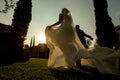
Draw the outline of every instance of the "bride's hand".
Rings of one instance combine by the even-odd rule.
[[[47,26],[48,30],[52,29],[51,28],[51,26]]]

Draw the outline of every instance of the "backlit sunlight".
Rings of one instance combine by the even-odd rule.
[[[38,42],[41,43],[46,43],[46,39],[44,34],[39,34],[38,37]]]

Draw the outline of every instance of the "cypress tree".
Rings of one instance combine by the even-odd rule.
[[[14,11],[14,13],[12,21],[13,30],[15,41],[15,51],[18,53],[22,53],[24,41],[27,34],[28,29],[32,16],[31,18],[32,14],[31,13],[32,9],[31,11],[32,5],[32,0],[19,0],[17,3],[17,5]]]
[[[99,43],[101,46],[105,46],[110,48],[114,48],[112,47],[116,45],[115,44],[116,39],[115,41],[115,35],[114,26],[112,22],[112,20],[108,13],[107,9],[108,7],[107,0],[93,0],[95,11],[94,9],[96,22],[95,24],[96,26],[96,35],[98,39]]]

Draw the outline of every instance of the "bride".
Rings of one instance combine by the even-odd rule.
[[[54,24],[46,27],[45,31],[47,46],[49,47],[50,51],[48,61],[48,67],[53,68],[57,67],[61,67],[61,66],[65,68],[75,68],[76,66],[76,61],[81,60],[81,65],[85,65],[93,67],[96,67],[101,73],[108,74],[108,73],[111,74],[118,73],[118,56],[120,56],[119,51],[115,51],[112,49],[104,47],[97,47],[90,50],[85,49],[78,37],[76,32],[75,29],[75,28],[71,13],[68,9],[65,8],[64,7],[59,15],[59,21]]]

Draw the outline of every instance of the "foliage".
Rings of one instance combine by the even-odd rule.
[[[27,33],[28,27],[31,20],[31,15],[32,17],[31,12],[32,4],[31,0],[19,0],[18,4],[17,2],[17,8],[16,6],[15,12],[13,16],[12,25],[14,28],[15,34],[16,32],[18,36],[22,38],[26,38],[25,37]]]
[[[30,48],[35,46],[35,34],[32,38],[31,36],[30,47]]]
[[[87,67],[86,67],[79,69],[71,69],[61,68],[63,67],[51,69],[47,67],[47,59],[33,58],[32,57],[29,61],[25,62],[16,63],[6,66],[0,66],[0,80],[114,80],[112,79],[117,80],[119,80],[120,78],[118,76],[112,75],[105,75],[101,74],[94,69]]]
[[[29,60],[30,57],[29,54],[25,53],[27,54],[24,53],[23,46],[25,38],[27,34],[28,29],[32,16],[31,11],[32,13],[32,0],[19,0],[17,3],[16,8],[15,8],[13,17],[11,27],[12,25],[11,29],[12,28],[10,32],[12,33],[9,33],[13,35],[12,36],[8,36],[6,37],[10,37],[11,40],[7,39],[8,38],[4,38],[5,40],[3,41],[9,42],[11,41],[11,43],[4,45],[7,47],[4,50],[6,49],[6,51],[1,50],[4,56],[3,58],[5,61],[5,58],[8,64],[10,59],[11,60],[14,59],[15,61],[22,60]],[[6,9],[0,11],[0,12],[7,13],[8,10],[12,8],[13,8],[15,3],[13,3],[13,0],[4,0],[5,4],[4,8]],[[11,45],[8,44],[12,44],[12,48],[11,50],[11,47],[8,46],[11,46]],[[9,54],[9,52],[10,50],[11,51],[10,53],[12,54]],[[5,62],[3,61],[1,60],[1,62]],[[7,41],[8,40],[10,41]],[[9,57],[6,57],[7,56]]]
[[[9,0],[8,2],[8,0],[4,0],[5,3],[4,8],[3,10],[0,10],[0,13],[7,13],[9,9],[10,11],[11,7],[13,9],[15,5],[15,3],[13,3],[13,0]]]
[[[4,32],[2,33],[7,32],[11,32],[12,30],[12,26],[11,25],[7,25],[2,23],[0,23],[0,32]]]
[[[17,63],[6,66],[1,66],[0,69],[0,80],[2,79],[3,80],[11,80],[9,79],[18,80],[49,80],[47,79],[51,80],[55,80],[53,76],[52,76],[50,71],[49,70],[46,65],[47,65],[47,60],[45,59],[31,58],[29,61],[25,62]]]
[[[99,40],[97,38],[95,41],[94,47],[98,47],[103,46],[105,45],[101,44]]]
[[[115,35],[114,26],[112,22],[111,18],[108,13],[107,9],[108,7],[107,0],[98,0],[100,1],[96,0],[93,0],[94,5],[93,3],[95,9],[94,12],[95,12],[96,26],[96,35],[98,39],[100,44],[98,45],[105,46],[111,48],[114,46],[115,46],[115,40],[116,42],[115,37]],[[101,5],[102,3],[102,7]]]
[[[24,52],[22,51],[25,38],[27,34],[28,28],[29,25],[32,17],[31,11],[32,5],[32,0],[19,0],[17,3],[17,7],[15,8],[13,17],[12,21],[13,31],[15,38],[16,50],[15,48],[16,52],[20,53]]]

